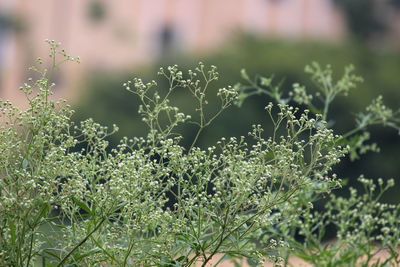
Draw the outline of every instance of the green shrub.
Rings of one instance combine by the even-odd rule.
[[[379,196],[373,197],[374,184],[367,179],[360,180],[367,188],[367,195],[359,196],[353,191],[349,199],[333,197],[326,206],[327,213],[312,215],[312,202],[342,185],[331,169],[347,154],[353,152],[357,156],[370,146],[355,141],[364,138],[360,131],[365,131],[371,124],[384,124],[399,129],[399,114],[385,107],[380,97],[362,114],[358,115],[358,127],[344,136],[338,135],[330,127],[328,117],[329,106],[336,95],[346,93],[360,80],[349,67],[338,82],[333,82],[331,70],[321,68],[317,63],[306,68],[319,87],[322,104],[314,103],[314,99],[301,85],[295,85],[291,96],[297,103],[312,107],[302,111],[286,104],[287,100],[270,79],[261,77],[251,80],[244,70],[241,74],[249,84],[219,89],[216,95],[219,101],[217,107],[208,103],[209,90],[219,75],[214,65],[208,68],[201,63],[193,70],[184,73],[175,66],[160,69],[159,74],[167,86],[163,89],[154,81],[145,84],[140,78],[125,82],[124,87],[140,99],[139,113],[149,130],[144,137],[122,138],[117,147],[109,149],[106,137],[119,130],[115,125],[111,131],[90,119],[84,120],[75,126],[71,119],[73,112],[63,101],[55,103],[49,99],[53,85],[50,84],[52,69],[65,61],[80,61],[62,51],[58,52],[59,44],[50,40],[52,67],[49,71],[33,68],[41,74],[41,78],[22,87],[30,106],[26,111],[20,111],[9,102],[1,102],[0,166],[2,178],[0,182],[1,199],[0,264],[4,266],[32,266],[36,263],[46,266],[190,266],[196,263],[206,266],[214,255],[223,254],[220,261],[245,257],[252,266],[260,266],[266,259],[278,265],[287,263],[288,257],[293,254],[320,266],[328,266],[334,261],[352,267],[360,257],[366,255],[365,265],[371,262],[375,247],[381,250],[389,250],[390,256],[385,263],[398,264],[398,207],[378,203]],[[274,126],[267,135],[261,125],[254,125],[246,137],[222,138],[213,145],[203,149],[198,146],[198,138],[222,112],[235,103],[240,104],[253,92],[270,95],[278,104],[269,103],[265,109]],[[177,90],[185,91],[195,101],[190,114],[185,114],[170,101]],[[321,244],[326,225],[331,222],[338,227],[338,241],[333,247]],[[186,136],[181,135],[179,126],[188,122],[196,132],[186,148],[181,144]],[[297,229],[306,238],[303,244],[294,237]],[[385,188],[381,179],[379,185],[382,191],[393,185],[391,180]]]

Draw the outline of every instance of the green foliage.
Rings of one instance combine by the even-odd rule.
[[[351,33],[357,38],[364,40],[368,40],[380,33],[381,35],[388,30],[388,23],[385,19],[379,12],[379,5],[383,4],[372,0],[335,0],[334,2],[343,10],[346,17],[346,21]],[[386,1],[385,5],[391,4],[390,1]],[[394,8],[392,6],[385,8]]]
[[[350,142],[347,136],[337,135],[327,121],[329,106],[336,95],[346,93],[360,79],[347,68],[342,79],[334,83],[330,69],[322,69],[316,63],[307,68],[318,85],[322,104],[321,109],[303,86],[295,85],[293,93],[286,99],[270,77],[252,81],[244,70],[242,74],[254,89],[239,85],[211,91],[212,85],[220,77],[215,66],[208,68],[201,63],[193,70],[183,72],[175,65],[158,71],[165,87],[154,81],[147,83],[137,78],[124,83],[125,88],[140,100],[139,113],[148,129],[146,136],[121,139],[117,147],[110,148],[106,138],[119,130],[114,125],[112,131],[89,118],[76,124],[71,119],[73,112],[64,102],[51,102],[51,72],[63,62],[80,60],[70,56],[53,41],[49,41],[52,66],[51,70],[32,68],[41,74],[41,78],[22,87],[30,106],[26,111],[20,111],[9,102],[1,102],[0,163],[1,172],[0,189],[2,196],[0,200],[0,266],[33,266],[36,262],[46,266],[192,266],[196,263],[206,266],[217,253],[223,256],[217,264],[225,260],[245,259],[253,266],[262,266],[264,261],[272,261],[277,266],[286,263],[291,254],[297,255],[312,263],[324,266],[328,262],[336,261],[351,266],[361,257],[374,255],[374,248],[390,251],[390,257],[383,263],[397,263],[399,207],[377,203],[380,196],[393,182],[384,187],[380,179],[380,194],[375,198],[373,182],[365,179],[360,180],[366,187],[367,194],[359,196],[353,191],[349,199],[332,197],[326,206],[327,213],[312,215],[312,202],[341,186],[341,181],[332,170],[352,148],[365,149],[361,144]],[[277,104],[268,103],[265,110],[273,125],[271,134],[266,134],[260,124],[254,125],[246,137],[223,137],[213,145],[202,149],[198,144],[199,136],[233,103],[241,103],[254,92],[268,94]],[[398,113],[388,110],[379,98],[367,110],[367,120],[359,116],[363,129],[372,124],[384,124],[398,129]],[[170,101],[178,90],[185,92],[195,103],[189,113],[182,111]],[[338,241],[334,246],[322,248],[326,222],[334,223],[338,229]],[[188,123],[197,131],[187,146],[182,145],[183,137],[178,127]],[[291,99],[315,109],[303,110],[288,105]],[[298,242],[294,237],[297,228],[305,238],[305,243]],[[209,105],[209,96],[214,91],[219,105]],[[337,253],[346,253],[347,257],[337,257]],[[383,234],[373,235],[380,228]],[[358,134],[359,128],[348,137]],[[321,253],[312,253],[319,248]]]

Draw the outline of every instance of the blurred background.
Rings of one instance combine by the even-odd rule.
[[[45,58],[49,51],[44,39],[54,39],[73,56],[81,56],[81,64],[70,63],[62,66],[52,77],[56,84],[55,97],[67,98],[77,111],[74,120],[91,117],[105,125],[117,124],[121,131],[109,140],[114,146],[121,136],[145,135],[145,128],[137,114],[138,100],[121,86],[123,82],[137,76],[145,80],[156,79],[157,68],[170,64],[179,64],[183,69],[194,68],[200,60],[209,65],[217,65],[220,72],[220,79],[214,86],[213,90],[240,82],[240,68],[246,68],[249,74],[274,75],[277,82],[282,81],[282,88],[289,90],[293,82],[300,82],[312,90],[313,86],[303,67],[315,60],[323,65],[331,64],[338,77],[343,73],[344,65],[355,64],[356,72],[366,80],[346,98],[339,98],[332,110],[331,119],[335,121],[334,127],[342,134],[354,127],[354,118],[348,115],[362,111],[371,100],[381,94],[389,107],[396,109],[400,107],[400,0],[149,0],[56,0],[0,0],[0,97],[11,101],[22,107],[26,107],[25,99],[18,89],[29,76],[35,78],[35,74],[27,70],[38,56]],[[352,185],[361,172],[371,178],[395,178],[400,183],[400,135],[391,129],[372,128],[372,141],[380,145],[381,153],[367,153],[363,159],[350,164],[346,159],[336,171]],[[262,122],[267,129],[269,125],[263,109],[269,98],[256,96],[247,101],[241,109],[234,107],[223,115],[213,126],[205,131],[199,144],[203,146],[214,143],[219,137],[246,135],[252,124]],[[190,110],[190,103],[184,95],[177,94],[176,104]],[[400,202],[399,185],[385,200],[392,202]],[[191,129],[183,129],[188,136],[195,132]]]

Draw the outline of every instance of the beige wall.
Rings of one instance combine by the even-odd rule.
[[[3,55],[1,71],[0,97],[23,103],[17,89],[29,75],[25,69],[33,63],[35,57],[47,55],[49,49],[42,40],[53,39],[62,43],[62,47],[69,51],[71,55],[81,57],[82,61],[81,65],[69,64],[63,67],[57,95],[69,98],[76,94],[75,89],[84,74],[94,69],[122,69],[148,62],[161,56],[160,32],[167,24],[174,30],[175,36],[172,42],[173,50],[188,52],[197,51],[206,51],[217,48],[233,35],[244,31],[263,36],[275,36],[289,38],[311,38],[337,40],[344,36],[343,20],[330,0],[155,0],[97,0],[103,3],[106,12],[104,20],[95,22],[88,17],[89,0],[0,0],[0,13],[12,13],[24,19],[25,30],[18,34],[8,35],[3,41]]]

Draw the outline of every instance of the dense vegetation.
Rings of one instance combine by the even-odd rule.
[[[295,255],[316,266],[397,266],[400,262],[398,250],[399,242],[400,205],[391,205],[379,202],[382,195],[395,184],[393,179],[377,179],[376,183],[362,175],[357,179],[364,189],[360,192],[351,188],[349,197],[337,197],[330,192],[341,187],[343,182],[333,169],[345,156],[356,159],[368,151],[377,149],[376,145],[368,143],[370,126],[386,126],[397,132],[400,128],[400,111],[395,111],[384,105],[382,97],[378,96],[361,112],[355,116],[355,127],[339,135],[330,116],[336,96],[345,96],[362,81],[351,65],[345,68],[344,74],[336,79],[331,68],[312,63],[304,68],[316,86],[312,93],[300,83],[294,83],[289,93],[284,93],[271,77],[252,77],[244,70],[240,71],[244,83],[212,90],[214,82],[220,78],[216,67],[199,63],[195,69],[183,72],[176,65],[159,69],[159,81],[145,82],[137,77],[127,81],[122,86],[140,102],[136,107],[147,132],[142,136],[124,136],[111,148],[106,138],[119,130],[115,124],[111,130],[89,118],[76,123],[72,121],[73,111],[64,101],[54,102],[48,97],[52,94],[51,73],[64,61],[80,61],[70,56],[54,41],[50,41],[52,68],[42,70],[42,60],[32,69],[42,76],[38,81],[29,80],[22,88],[29,102],[29,109],[20,112],[11,102],[1,101],[0,163],[1,173],[0,224],[0,265],[9,266],[104,266],[206,266],[215,255],[222,255],[219,262],[244,258],[252,266],[262,266],[266,260],[277,266],[287,265],[291,255]],[[264,118],[272,122],[268,128],[256,123],[242,136],[221,137],[213,144],[199,146],[199,139],[211,126],[221,124],[217,119],[234,105],[242,108],[253,94],[268,96],[271,101],[263,108]],[[184,96],[192,101],[190,106],[177,107],[172,99]],[[335,241],[329,244],[323,242],[329,226],[335,229]],[[315,211],[312,203],[321,198],[326,198],[323,211]],[[374,257],[381,251],[388,253],[384,259]],[[186,135],[185,123],[194,134]],[[292,101],[299,107],[289,106]]]

